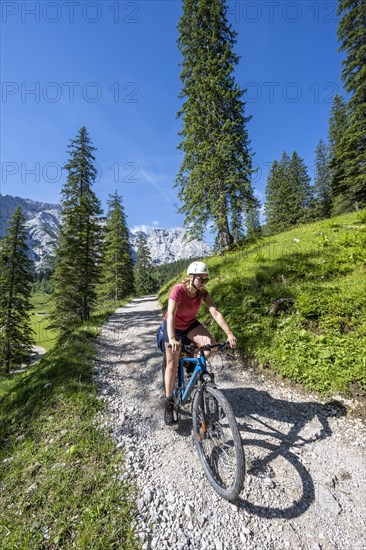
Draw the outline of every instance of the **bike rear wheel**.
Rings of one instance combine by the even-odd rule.
[[[196,394],[193,403],[193,434],[197,450],[206,475],[212,486],[219,495],[231,502],[237,498],[243,487],[245,472],[245,464],[244,453],[239,431],[231,406],[221,391],[205,383]]]

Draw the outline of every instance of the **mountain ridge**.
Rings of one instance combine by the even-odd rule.
[[[31,199],[8,195],[0,195],[0,238],[4,236],[10,218],[13,214],[17,206],[21,207],[26,221],[25,225],[28,233],[27,243],[29,248],[29,257],[34,263],[36,272],[42,272],[51,270],[57,242],[58,231],[61,221],[61,205],[37,201]],[[136,259],[137,248],[136,243],[138,235],[142,233],[146,237],[152,260],[153,265],[161,265],[181,259],[188,259],[194,257],[203,257],[212,254],[212,246],[196,239],[190,240],[186,238],[186,231],[181,227],[168,229],[164,228],[154,228],[149,232],[129,230],[133,258]]]

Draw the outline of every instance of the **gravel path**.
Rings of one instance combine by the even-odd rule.
[[[360,550],[365,548],[366,518],[365,468],[366,428],[361,420],[345,415],[345,408],[335,402],[327,404],[311,394],[300,394],[284,384],[268,381],[230,355],[225,358],[226,368],[215,379],[231,403],[239,424],[247,461],[247,472],[244,489],[236,504],[231,504],[218,497],[205,477],[192,442],[188,418],[177,428],[164,427],[163,418],[163,404],[160,367],[162,355],[156,348],[155,332],[162,317],[155,295],[134,300],[112,315],[102,329],[98,344],[99,361],[95,373],[97,387],[104,404],[104,422],[111,429],[117,445],[125,454],[125,469],[120,476],[136,483],[138,490],[136,529],[140,537],[142,549],[244,550],[249,549]],[[215,359],[218,366],[223,362],[222,357]]]

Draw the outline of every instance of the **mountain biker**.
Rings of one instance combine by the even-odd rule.
[[[197,319],[202,300],[208,308],[210,313],[218,325],[226,334],[230,347],[235,349],[237,341],[224,318],[217,308],[210,295],[204,288],[208,280],[209,271],[205,263],[199,261],[195,261],[188,266],[187,272],[188,278],[183,279],[181,283],[174,286],[169,296],[168,308],[164,323],[164,337],[166,357],[165,386],[166,393],[164,418],[165,424],[170,425],[175,424],[174,413],[173,393],[179,360],[180,348],[180,341],[184,335],[200,346],[207,344],[216,344],[215,339]],[[206,351],[205,354],[208,358],[215,351]]]

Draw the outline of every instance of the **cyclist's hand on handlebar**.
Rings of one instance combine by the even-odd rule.
[[[170,340],[169,339],[169,344],[172,349],[172,352],[175,353],[180,351],[181,343],[180,341],[174,338]]]
[[[236,338],[232,332],[228,332],[227,335],[227,337],[230,348],[236,348],[237,343],[237,339]]]

